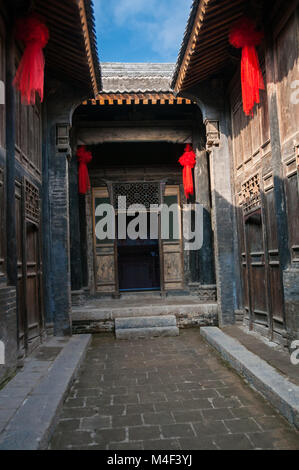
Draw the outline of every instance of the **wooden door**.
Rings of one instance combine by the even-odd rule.
[[[36,346],[40,343],[40,338],[43,332],[43,313],[42,290],[42,271],[41,248],[40,223],[40,206],[39,191],[37,187],[24,178],[22,182],[16,181],[16,225],[17,247],[17,299],[19,347],[30,352]]]
[[[105,215],[100,217],[99,212],[99,206],[102,204],[111,204],[111,199],[107,188],[101,188],[93,189],[93,203],[94,245],[95,281],[96,287],[96,291],[100,293],[117,293],[118,289],[117,270],[116,241],[115,239],[107,240],[100,240],[97,236],[97,225]]]
[[[27,321],[26,317],[25,294],[26,288],[24,278],[24,260],[25,250],[23,249],[24,235],[23,237],[24,215],[22,197],[22,183],[16,180],[15,191],[16,217],[16,234],[17,256],[17,301],[18,323],[18,333],[19,349],[22,350],[27,348],[27,327],[26,329]]]
[[[33,342],[41,334],[42,318],[41,313],[42,309],[41,300],[41,280],[40,257],[39,250],[40,252],[39,237],[39,227],[31,222],[26,221],[26,306],[27,328],[27,334],[29,343]]]
[[[179,185],[171,186],[166,185],[163,199],[163,203],[169,207],[177,203],[179,210],[176,218],[170,213],[169,227],[170,227],[168,239],[163,239],[163,235],[161,232],[161,265],[163,269],[163,288],[165,291],[182,290],[184,286],[183,279],[183,261],[181,216],[180,199],[180,189]],[[163,228],[160,223],[162,232],[163,232]],[[179,234],[177,237],[176,232]]]
[[[266,266],[266,258],[264,242],[264,236],[261,210],[259,210],[246,217],[245,224],[247,260],[249,291],[249,298],[250,318],[251,324],[256,323],[268,329],[271,325],[269,317],[268,300],[268,288]]]

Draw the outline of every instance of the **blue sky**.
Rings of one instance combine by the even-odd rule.
[[[192,0],[94,0],[99,52],[101,62],[113,61],[118,62],[176,62],[190,10]]]

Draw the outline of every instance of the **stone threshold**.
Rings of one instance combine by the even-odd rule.
[[[46,449],[56,424],[57,419],[65,398],[83,360],[91,339],[91,335],[82,335],[69,338],[52,338],[45,342],[32,357],[27,359],[23,368],[0,392],[0,450],[33,450]]]
[[[252,387],[263,395],[273,407],[277,409],[298,431],[299,429],[299,387],[290,381],[267,362],[263,359],[250,351],[236,339],[220,330],[218,327],[202,327],[200,331],[204,339],[220,353],[224,360],[228,362],[239,374],[243,376]]]

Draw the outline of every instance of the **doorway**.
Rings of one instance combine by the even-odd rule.
[[[147,223],[147,239],[137,238],[135,241],[127,237],[125,240],[118,240],[117,246],[118,250],[118,264],[119,286],[120,292],[133,291],[149,291],[160,290],[160,264],[159,239],[151,239],[150,234],[150,213],[146,213]],[[127,228],[134,217],[127,216]]]

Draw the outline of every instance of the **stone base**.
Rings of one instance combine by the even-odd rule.
[[[273,332],[273,337],[270,338],[270,333],[268,328],[262,325],[256,324],[254,323],[252,326],[252,331],[253,331],[258,334],[265,338],[274,342],[283,347],[287,348],[289,343],[288,336],[287,332],[283,330],[280,332]],[[250,323],[248,318],[244,318],[243,323],[243,324],[249,331],[250,327]]]
[[[196,295],[199,299],[200,301],[205,302],[216,302],[217,300],[217,290],[216,285],[202,285],[199,283],[189,283],[190,294],[192,295]]]
[[[75,306],[79,306],[84,305],[84,304],[86,301],[86,291],[84,290],[80,290],[78,291],[72,291],[71,293],[72,305]]]
[[[218,326],[218,307],[216,303],[200,303],[193,297],[178,297],[162,299],[150,299],[128,300],[126,301],[122,299],[113,301],[95,300],[87,304],[83,307],[73,307],[72,316],[73,333],[90,333],[113,332],[115,329],[115,319],[121,318],[162,316],[173,315],[176,317],[177,327],[182,329],[185,328],[205,326]]]
[[[153,327],[151,328],[136,328],[116,330],[116,338],[120,340],[127,340],[146,339],[150,339],[158,337],[173,337],[179,335],[179,329],[176,327]]]
[[[14,287],[0,286],[0,341],[4,342],[5,352],[5,364],[0,366],[0,384],[12,375],[15,371],[17,367],[18,354],[17,347],[17,330],[16,307],[16,291]]]
[[[176,323],[176,317],[173,315],[166,315],[164,316],[139,317],[123,318],[119,318],[115,319],[115,334],[117,339],[125,340],[144,339],[148,339],[157,337],[176,336],[180,335]]]

